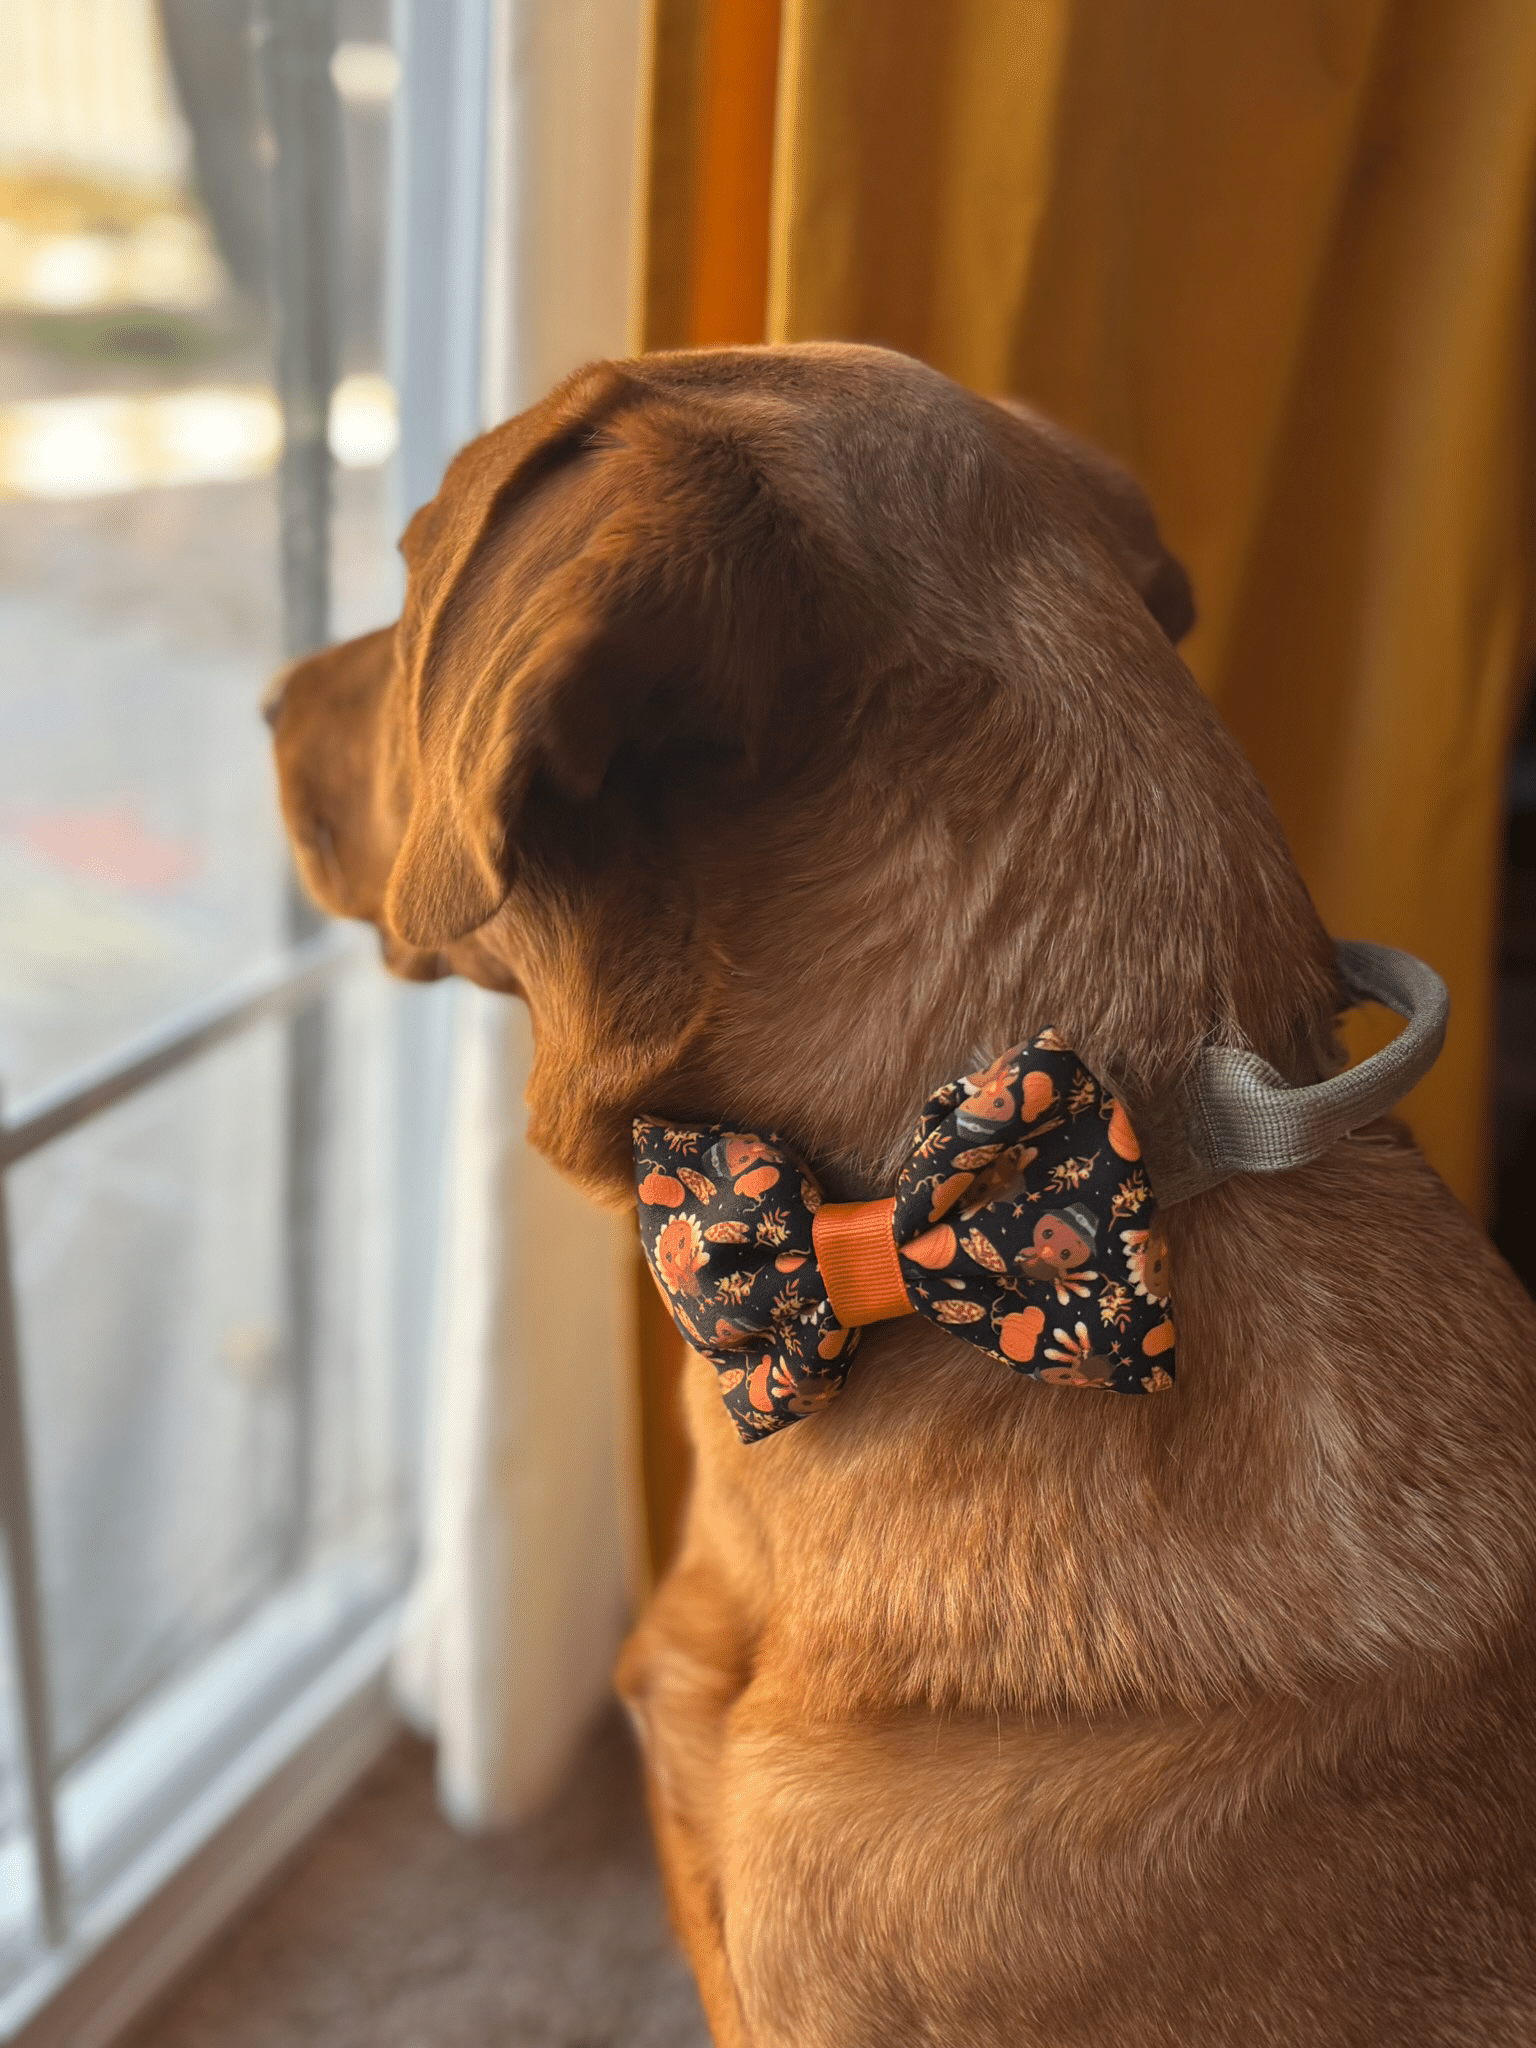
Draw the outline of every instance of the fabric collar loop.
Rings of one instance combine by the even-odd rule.
[[[1259,1054],[1231,1047],[1208,1047],[1202,1051],[1188,1102],[1184,1160],[1153,1164],[1159,1200],[1166,1207],[1213,1187],[1237,1174],[1282,1172],[1314,1160],[1340,1138],[1389,1111],[1429,1070],[1443,1046],[1450,999],[1443,979],[1423,961],[1399,949],[1358,941],[1341,941],[1335,949],[1342,980],[1356,1001],[1380,1001],[1406,1020],[1405,1028],[1388,1046],[1347,1071],[1319,1083],[1293,1087]]]

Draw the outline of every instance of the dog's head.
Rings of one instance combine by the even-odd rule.
[[[1102,842],[1135,830],[1107,758],[1116,728],[1126,758],[1201,753],[1192,775],[1213,780],[1212,722],[1169,646],[1193,620],[1189,587],[1139,490],[1120,469],[1021,408],[987,403],[908,359],[873,349],[819,345],[656,357],[581,371],[540,405],[468,446],[406,532],[407,598],[397,626],[295,664],[270,701],[285,814],[306,881],[328,910],[376,923],[391,967],[410,977],[457,971],[530,1000],[539,1048],[532,1098],[536,1139],[593,1188],[620,1189],[629,1112],[796,1111],[743,1071],[742,1039],[783,1035],[785,981],[810,999],[914,945],[910,914],[946,916],[917,849],[944,844],[954,920],[980,918],[978,889],[1002,916],[1002,856],[1018,844],[1020,790],[1029,790],[1042,857],[1019,884],[1042,895],[1102,881]]]

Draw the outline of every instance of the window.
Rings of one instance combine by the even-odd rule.
[[[451,993],[388,984],[366,934],[323,926],[290,879],[257,699],[283,655],[394,616],[401,512],[433,489],[444,453],[476,426],[479,251],[488,7],[466,0],[0,0],[0,681],[0,1509],[7,1541],[0,1657],[0,2039],[105,2041],[358,1768],[388,1729],[380,1679],[414,1550],[422,1372],[430,1326]]]

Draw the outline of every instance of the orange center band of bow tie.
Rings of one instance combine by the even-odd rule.
[[[843,1327],[854,1328],[915,1313],[903,1282],[893,1231],[895,1197],[852,1203],[823,1203],[814,1216],[812,1230],[815,1252],[833,1314]]]

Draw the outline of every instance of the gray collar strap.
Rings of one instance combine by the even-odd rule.
[[[1379,1001],[1405,1019],[1405,1029],[1384,1049],[1343,1073],[1319,1083],[1293,1087],[1258,1054],[1231,1047],[1207,1047],[1201,1053],[1187,1093],[1181,1143],[1171,1133],[1149,1130],[1151,1178],[1160,1207],[1182,1201],[1237,1174],[1279,1172],[1314,1160],[1340,1138],[1390,1110],[1428,1072],[1443,1044],[1449,1008],[1447,986],[1433,969],[1409,953],[1365,942],[1347,940],[1336,945],[1340,975],[1355,1001]]]

